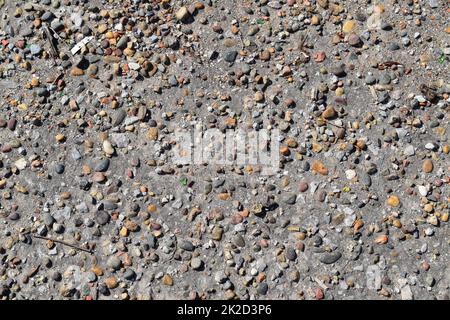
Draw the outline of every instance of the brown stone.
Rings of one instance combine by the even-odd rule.
[[[434,166],[432,160],[428,159],[426,159],[423,163],[422,168],[423,172],[427,173],[431,173],[433,170]]]
[[[158,139],[158,129],[154,127],[151,127],[147,132],[146,136],[148,139],[153,141]]]
[[[70,72],[72,76],[80,76],[84,75],[84,71],[81,69],[77,67],[73,67],[71,70],[71,72]]]
[[[337,113],[336,113],[335,109],[331,106],[329,106],[323,111],[322,116],[325,119],[331,119],[335,117]]]
[[[97,172],[92,176],[92,180],[95,182],[100,183],[105,181],[106,179],[105,175],[101,172]]]
[[[312,165],[312,170],[322,175],[328,175],[328,171],[327,167],[323,164],[323,162],[316,160],[318,161],[314,161]]]
[[[377,236],[374,242],[377,244],[386,244],[388,241],[388,236],[386,235],[381,235]]]
[[[260,59],[264,61],[266,61],[270,60],[270,52],[267,50],[265,50],[261,52],[259,56]]]
[[[162,283],[167,286],[173,286],[173,279],[170,275],[166,274],[165,274],[162,279]]]
[[[103,269],[96,265],[94,265],[91,269],[91,271],[95,273],[98,277],[103,275],[104,274]]]
[[[299,190],[300,192],[304,192],[308,190],[309,187],[307,182],[305,181],[301,181],[299,184]]]
[[[390,196],[389,197],[387,200],[387,204],[392,207],[398,207],[400,203],[400,201],[398,197],[394,195]]]
[[[113,276],[110,277],[106,279],[105,280],[105,284],[109,289],[113,289],[117,287],[118,286],[118,282],[116,278]]]

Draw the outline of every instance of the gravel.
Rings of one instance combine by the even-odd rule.
[[[450,88],[448,68],[450,50],[447,11],[444,1],[259,1],[238,3],[231,1],[112,1],[0,1],[0,300],[43,299],[114,300],[195,298],[255,300],[264,299],[346,300],[351,299],[449,299],[449,116]],[[273,166],[269,170],[259,162],[238,163],[238,154],[228,154],[228,161],[219,162],[204,149],[227,142],[191,140],[188,147],[205,152],[201,161],[175,162],[178,157],[187,156],[175,134],[185,129],[193,135],[199,129],[225,133],[280,132],[273,145],[233,140],[247,155],[256,150],[272,151]]]

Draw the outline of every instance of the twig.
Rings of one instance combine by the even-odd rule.
[[[324,282],[319,279],[320,278],[315,277],[314,280],[322,289],[326,291],[326,290],[330,289],[324,284]]]
[[[308,35],[302,34],[300,37],[300,39],[298,47],[299,51],[304,52],[302,53],[308,54],[308,53],[305,47],[305,44],[308,38]]]
[[[326,119],[323,119],[325,122],[326,123],[339,128],[345,129],[345,127],[335,124],[331,122]]]
[[[62,73],[59,73],[58,75],[52,83],[53,85],[60,79],[64,76],[64,73],[60,72]]]
[[[79,250],[90,253],[90,254],[94,254],[93,250],[83,248],[69,243],[64,241],[42,236],[36,235],[31,235],[35,238],[51,241],[65,245],[76,249]]]
[[[59,57],[58,50],[54,42],[55,40],[54,36],[51,33],[48,27],[44,26],[43,30],[44,30],[45,37],[48,41],[50,45],[51,53],[53,54],[51,54],[54,64],[57,65],[56,58],[58,58]]]

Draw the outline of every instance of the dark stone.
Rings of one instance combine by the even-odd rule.
[[[108,223],[110,219],[110,215],[105,211],[98,211],[95,218],[98,224],[103,225],[104,225]]]
[[[238,52],[236,51],[230,51],[224,54],[224,60],[230,63],[234,62],[238,54]]]
[[[323,254],[319,259],[319,261],[325,264],[332,264],[339,260],[342,256],[341,252],[335,251],[334,252],[328,253]]]

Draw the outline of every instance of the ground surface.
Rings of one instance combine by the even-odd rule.
[[[365,1],[290,0],[286,1],[69,1],[0,1],[0,299],[450,299],[449,158],[449,61],[450,47],[449,2],[445,0]],[[282,133],[280,168],[272,177],[260,174],[258,166],[219,166],[212,163],[178,166],[173,163],[173,131],[178,128],[190,129],[199,124],[206,128],[280,129]],[[87,44],[70,53],[72,48],[87,37]]]

